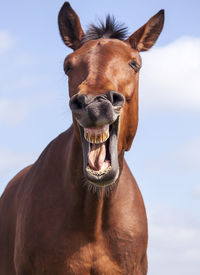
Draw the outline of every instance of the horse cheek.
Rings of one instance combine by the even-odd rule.
[[[138,91],[135,91],[135,92],[131,101],[129,105],[129,109],[127,113],[128,114],[129,114],[127,118],[128,120],[127,131],[128,131],[126,139],[127,146],[126,148],[127,152],[131,147],[132,143],[136,133],[138,124]]]

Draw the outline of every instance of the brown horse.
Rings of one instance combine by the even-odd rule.
[[[0,275],[75,275],[112,275],[143,275],[147,273],[147,221],[143,200],[137,185],[124,159],[124,151],[129,150],[137,129],[138,117],[138,81],[141,62],[139,52],[148,50],[156,41],[163,27],[164,17],[163,9],[154,16],[143,26],[129,37],[125,39],[126,28],[116,23],[112,17],[108,16],[105,25],[101,23],[97,26],[92,25],[85,34],[82,29],[79,18],[68,2],[61,9],[58,18],[60,33],[65,44],[75,51],[65,58],[64,69],[69,79],[70,106],[73,117],[73,125],[49,144],[34,164],[24,169],[13,178],[6,188],[0,200]]]

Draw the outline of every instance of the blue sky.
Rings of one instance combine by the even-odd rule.
[[[140,107],[138,131],[131,150],[125,156],[141,189],[146,205],[149,222],[149,275],[173,275],[184,274],[197,275],[200,271],[200,160],[200,87],[199,79],[200,71],[200,21],[199,17],[200,1],[128,1],[81,1],[75,0],[70,3],[79,15],[84,29],[90,22],[94,22],[99,18],[104,18],[106,14],[111,13],[121,22],[125,23],[129,28],[130,34],[142,25],[163,7],[166,13],[165,27],[154,48],[148,52],[142,54],[143,64],[140,80]],[[9,1],[1,1],[0,18],[0,173],[0,194],[15,173],[25,166],[36,160],[40,153],[51,140],[71,125],[71,114],[68,107],[68,96],[67,79],[63,71],[63,60],[71,51],[65,47],[59,36],[57,24],[57,14],[64,1]]]

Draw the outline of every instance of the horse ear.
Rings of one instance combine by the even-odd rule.
[[[157,14],[150,18],[148,22],[140,28],[128,38],[125,42],[131,46],[132,48],[136,49],[140,52],[141,51],[146,51],[150,49],[155,43],[159,36],[163,28],[164,22],[164,10],[160,10]]]
[[[80,20],[78,16],[74,10],[70,6],[69,2],[65,2],[62,7],[59,13],[58,18],[58,22],[60,34],[62,39],[66,45],[74,50],[78,49],[80,47],[83,34],[84,34],[81,25]]]

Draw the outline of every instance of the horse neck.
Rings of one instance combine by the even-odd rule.
[[[111,208],[112,210],[112,214],[117,203],[116,198],[116,192],[119,200],[120,191],[118,193],[119,183],[116,183],[111,187],[96,188],[88,184],[85,179],[83,173],[83,167],[82,150],[81,146],[75,135],[72,131],[71,141],[66,150],[68,153],[67,166],[69,173],[68,172],[67,186],[69,197],[69,199],[73,205],[73,208],[76,213],[73,214],[76,216],[78,215],[81,222],[81,226],[85,225],[86,232],[94,239],[98,238],[101,234],[102,228],[108,226],[109,217],[111,216]],[[119,157],[120,171],[123,167],[123,152]]]

